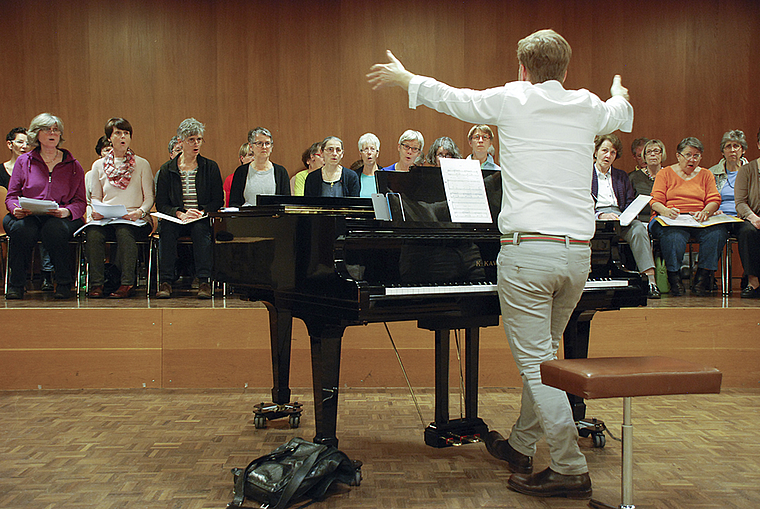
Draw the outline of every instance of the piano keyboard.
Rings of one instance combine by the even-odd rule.
[[[474,293],[488,293],[497,291],[497,285],[490,283],[482,283],[478,284],[423,285],[415,286],[407,286],[385,287],[385,296],[405,296],[424,295],[447,294]],[[599,279],[587,280],[584,286],[584,291],[624,287],[628,287],[628,281],[624,279],[602,278]]]

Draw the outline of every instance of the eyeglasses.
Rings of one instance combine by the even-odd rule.
[[[454,158],[454,155],[448,152],[444,152],[442,153],[436,153],[436,157],[441,158]]]
[[[13,140],[13,143],[19,146],[28,146],[29,144],[27,140]]]
[[[47,127],[40,130],[43,132],[45,132],[53,134],[61,134],[61,130],[57,127]]]
[[[268,148],[272,146],[274,144],[270,141],[257,141],[252,143],[254,145],[260,148]]]
[[[420,153],[421,149],[419,148],[410,146],[404,143],[401,143],[400,146],[405,150],[414,154]]]
[[[477,140],[482,138],[485,141],[489,141],[491,138],[491,136],[486,134],[474,134],[469,138],[472,140],[478,141]]]
[[[188,143],[194,145],[199,145],[203,142],[203,138],[201,137],[191,137],[184,140]]]
[[[661,155],[662,152],[661,149],[657,148],[653,149],[650,149],[645,152],[645,155]]]
[[[702,157],[702,153],[689,154],[680,153],[678,154],[688,160],[698,160]]]

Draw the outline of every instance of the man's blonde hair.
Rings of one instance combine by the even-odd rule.
[[[549,80],[556,80],[563,82],[572,52],[570,45],[562,36],[550,29],[545,29],[533,33],[518,42],[517,53],[518,60],[528,72],[532,83],[542,83]]]

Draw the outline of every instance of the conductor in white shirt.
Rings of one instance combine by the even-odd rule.
[[[519,80],[488,90],[457,89],[429,78],[411,74],[388,50],[389,64],[374,64],[367,77],[374,89],[394,85],[407,89],[410,109],[422,104],[470,123],[498,126],[503,196],[498,222],[502,237],[498,265],[498,288],[506,336],[523,381],[521,413],[507,440],[494,430],[485,437],[489,453],[505,461],[513,474],[507,483],[511,489],[529,495],[547,497],[590,498],[592,490],[586,461],[577,444],[578,435],[566,393],[541,383],[539,367],[542,362],[555,359],[561,336],[580,297],[590,268],[590,241],[596,228],[590,187],[595,136],[619,129],[631,132],[634,112],[619,76],[615,77],[606,103],[587,90],[565,90],[563,85],[572,51],[566,40],[552,30],[540,30],[518,42]],[[546,437],[551,457],[550,467],[533,475],[533,460],[538,439]]]

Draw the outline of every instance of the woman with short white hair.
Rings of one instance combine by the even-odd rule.
[[[375,178],[375,172],[381,169],[377,162],[380,149],[380,140],[374,133],[366,133],[358,139],[358,147],[362,162],[362,166],[356,169],[360,182],[360,196],[369,198],[373,193],[377,193],[377,186]]]
[[[422,157],[424,146],[424,136],[418,131],[410,130],[405,131],[401,136],[398,143],[399,161],[387,167],[383,168],[383,171],[409,171],[409,168],[419,160],[421,165],[423,159]]]

